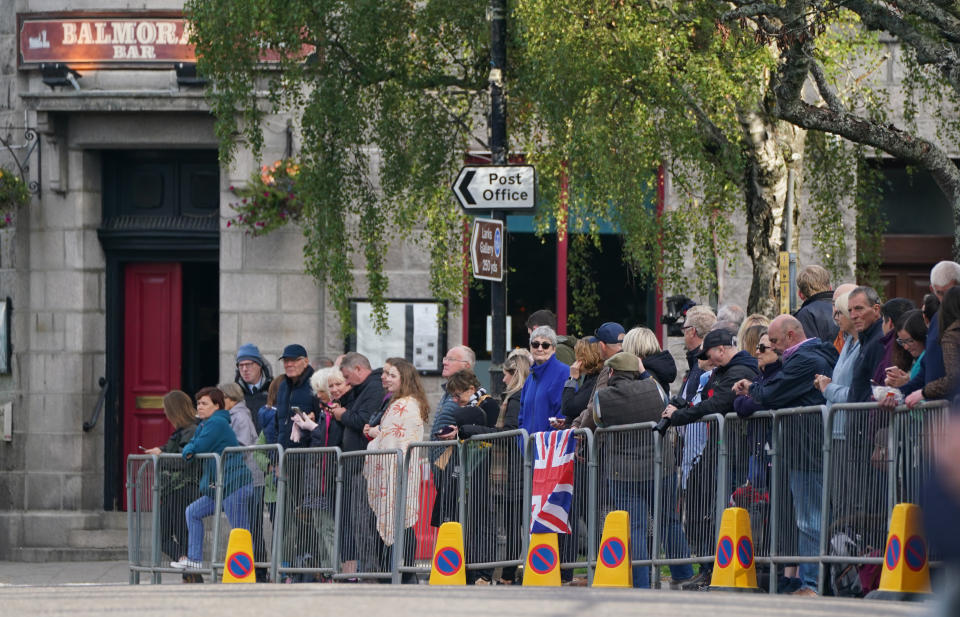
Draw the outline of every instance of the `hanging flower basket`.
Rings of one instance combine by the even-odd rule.
[[[297,192],[297,182],[301,168],[293,159],[276,160],[272,165],[263,165],[260,170],[252,175],[246,187],[230,187],[230,191],[240,199],[231,205],[238,214],[227,222],[227,227],[238,226],[252,235],[264,235],[290,222],[299,220],[302,208]]]
[[[13,220],[13,214],[18,208],[29,204],[31,196],[27,186],[20,175],[4,167],[0,167],[0,229],[10,226]]]

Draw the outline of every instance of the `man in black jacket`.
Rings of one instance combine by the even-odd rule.
[[[873,399],[871,383],[876,367],[883,357],[885,349],[880,340],[883,334],[882,327],[880,297],[872,287],[860,286],[851,291],[848,301],[848,305],[850,317],[858,333],[861,349],[859,357],[854,368],[853,377],[847,402],[868,402]]]
[[[337,420],[343,424],[344,430],[341,449],[345,452],[366,450],[367,440],[363,433],[364,426],[370,422],[371,418],[377,415],[383,403],[385,393],[381,382],[382,368],[373,370],[368,359],[358,352],[349,352],[341,358],[340,369],[347,383],[351,385],[355,394],[349,408],[344,408],[337,405],[332,406],[332,411]]]
[[[336,404],[331,406],[331,411],[344,428],[341,449],[345,452],[366,450],[368,440],[363,434],[364,426],[379,414],[385,395],[381,380],[382,368],[373,370],[368,359],[363,355],[356,352],[349,352],[340,359],[340,369],[346,382],[350,384],[354,395],[346,408]],[[363,459],[352,459],[346,468],[347,478],[343,485],[343,510],[340,534],[341,550],[345,571],[358,567],[357,563],[369,558],[374,552],[368,530],[374,529],[371,510],[366,505],[366,482],[361,474]]]
[[[799,321],[807,337],[816,337],[825,342],[831,342],[836,338],[839,328],[833,320],[833,291],[830,286],[829,274],[826,269],[818,265],[811,265],[802,269],[797,276],[798,295],[803,303],[794,316]]]
[[[759,374],[757,359],[745,351],[738,351],[734,342],[734,336],[724,328],[708,332],[701,345],[702,350],[698,358],[711,360],[716,368],[704,389],[700,403],[680,409],[672,405],[668,405],[662,415],[671,419],[671,424],[677,426],[692,423],[709,414],[726,414],[734,411],[733,406],[734,394],[732,388],[735,383],[742,379],[754,380]]]

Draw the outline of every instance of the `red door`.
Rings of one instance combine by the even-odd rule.
[[[163,415],[162,398],[169,391],[180,387],[181,365],[181,268],[179,263],[142,263],[126,265],[125,282],[123,400],[124,456],[140,452],[139,445],[148,448],[164,444],[174,429]]]

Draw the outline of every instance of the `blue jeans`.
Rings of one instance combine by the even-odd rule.
[[[798,531],[798,553],[802,556],[819,556],[820,540],[822,489],[822,471],[800,470],[789,470],[789,484],[792,496]],[[802,581],[803,587],[817,590],[819,574],[819,565],[815,563],[799,564],[799,576]]]
[[[201,561],[204,535],[203,519],[214,514],[215,500],[205,495],[190,504],[187,508],[185,513],[188,531],[188,559],[195,561]],[[252,493],[252,485],[247,484],[229,495],[223,500],[223,509],[232,527],[250,529],[248,503]]]
[[[624,481],[610,479],[607,484],[613,509],[628,511],[630,522],[631,559],[643,560],[650,559],[647,540],[647,522],[651,511],[654,485],[654,480]],[[672,558],[685,558],[690,556],[689,547],[676,506],[676,489],[674,477],[670,476],[663,479],[663,500],[668,507],[664,509],[665,520],[661,521],[661,543],[666,549],[666,554]],[[650,588],[650,566],[633,566],[633,587],[638,588]],[[688,579],[694,575],[692,564],[669,565],[672,578],[676,580]]]

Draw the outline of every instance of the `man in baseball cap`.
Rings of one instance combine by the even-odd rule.
[[[605,361],[610,358],[615,354],[621,351],[622,347],[622,343],[625,333],[623,326],[615,322],[605,322],[595,330],[593,337],[588,337],[588,343],[601,343],[601,353]]]
[[[735,343],[733,334],[724,328],[720,328],[711,331],[706,335],[701,344],[701,350],[698,356],[698,360],[706,360],[710,359],[708,352],[710,349],[722,346],[735,347]]]

